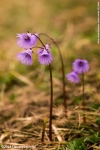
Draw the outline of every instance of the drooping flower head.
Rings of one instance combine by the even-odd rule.
[[[80,80],[77,73],[73,71],[74,72],[72,72],[68,74],[66,74],[66,78],[70,81],[76,83],[80,82]]]
[[[17,57],[20,61],[22,64],[31,65],[32,65],[33,61],[32,60],[32,51],[33,50],[29,49],[23,52],[18,53]]]
[[[76,59],[73,64],[73,70],[79,74],[81,74],[87,72],[89,69],[89,65],[87,60],[77,59]]]
[[[38,36],[38,34],[35,34],[35,35],[30,33],[22,33],[22,34],[17,34],[18,40],[17,43],[19,47],[24,48],[24,49],[28,49],[34,47],[36,45],[37,37],[36,36]],[[37,35],[35,36],[35,35]]]
[[[42,64],[49,65],[53,59],[52,56],[51,51],[50,53],[50,48],[48,44],[46,44],[45,47],[46,48],[42,48],[37,51],[38,57],[39,62]]]

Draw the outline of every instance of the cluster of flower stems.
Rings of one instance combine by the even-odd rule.
[[[52,68],[51,63],[53,60],[52,54],[50,49],[50,45],[51,44],[54,44],[56,47],[58,51],[60,59],[62,71],[62,88],[63,96],[64,114],[67,118],[67,103],[66,98],[65,81],[65,77],[70,81],[76,83],[78,83],[80,80],[78,75],[81,74],[82,74],[82,94],[83,96],[82,101],[82,105],[85,109],[84,91],[84,73],[88,71],[89,69],[89,65],[87,60],[77,59],[74,61],[73,66],[73,71],[65,76],[64,64],[61,52],[59,47],[57,43],[53,38],[48,35],[44,33],[38,33],[40,34],[34,33],[32,34],[28,32],[25,33],[19,34],[17,34],[17,39],[18,37],[17,43],[19,47],[24,49],[24,51],[19,53],[18,53],[17,57],[20,61],[22,64],[31,65],[33,64],[32,54],[34,53],[33,48],[38,48],[39,50],[37,51],[38,57],[38,61],[43,65],[48,65],[50,74],[50,109],[49,126],[49,138],[51,142],[52,140],[52,121],[53,97],[53,83],[52,72]],[[47,37],[50,40],[50,44],[48,44],[43,44],[45,43],[41,40],[40,36],[42,36],[42,35]],[[46,124],[46,118],[44,118],[43,124],[42,141],[43,143],[44,139]],[[37,46],[36,45],[37,40],[39,40],[41,44],[41,47]],[[86,121],[85,115],[84,114],[83,118],[84,124]]]

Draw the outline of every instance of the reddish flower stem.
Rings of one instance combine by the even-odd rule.
[[[61,52],[59,47],[56,41],[52,38],[46,34],[44,33],[39,33],[39,35],[44,35],[48,37],[52,42],[53,43],[54,43],[58,50],[60,58],[62,69],[62,73],[63,87],[63,102],[65,114],[66,118],[67,116],[67,106],[66,97],[65,84],[65,73],[63,60]]]
[[[31,35],[35,35],[41,43],[45,49],[45,46],[41,39],[35,34],[34,33]]]
[[[65,73],[63,60],[61,52],[59,47],[57,43],[54,41],[54,43],[56,46],[59,52],[60,59],[61,61],[62,68],[62,72],[63,86],[63,99],[64,107],[65,111],[64,109],[65,112],[66,117],[67,115],[67,106],[66,97],[65,84]]]
[[[82,105],[84,111],[85,109],[85,105],[86,107],[84,96],[85,96],[84,93],[84,73],[82,73]],[[83,122],[86,123],[86,118],[84,113],[83,116]]]
[[[53,107],[53,80],[52,80],[52,68],[51,68],[51,65],[49,64],[49,71],[50,71],[50,84],[51,84],[51,88],[50,88],[51,89],[51,99],[50,99],[50,120],[49,120],[49,139],[50,139],[50,141],[52,141],[52,107]],[[43,42],[41,41],[41,39],[36,35],[35,34],[32,34],[36,36],[44,47],[44,48],[46,48]],[[44,136],[43,134],[42,136]],[[44,133],[43,133],[44,134]],[[42,138],[43,138],[43,137]],[[43,140],[43,139],[42,140]]]
[[[51,142],[52,140],[52,115],[53,101],[53,86],[52,73],[52,69],[50,64],[49,64],[50,78],[50,82],[51,86],[50,84],[51,88],[50,86],[51,91],[51,95],[50,104],[50,114],[49,127],[49,138]]]
[[[43,121],[43,128],[42,133],[42,137],[41,141],[44,142],[45,131],[46,125],[46,118],[44,118]]]

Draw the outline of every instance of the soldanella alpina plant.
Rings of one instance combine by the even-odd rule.
[[[73,71],[72,72],[66,75],[66,78],[70,81],[75,83],[79,83],[80,81],[80,80],[77,73]]]
[[[38,34],[36,33],[37,34],[32,34],[28,32],[27,33],[17,34],[17,38],[18,38],[17,42],[18,46],[25,49],[29,49],[35,47],[33,46],[37,46],[36,45]]]
[[[80,81],[79,75],[80,73],[82,77],[81,81],[82,79],[82,106],[84,110],[86,106],[85,99],[84,95],[85,97],[84,92],[85,89],[84,84],[84,75],[89,69],[89,65],[87,60],[80,59],[76,59],[73,63],[72,68],[73,66],[73,72],[70,73],[66,75],[66,78],[70,81],[75,83],[79,83]],[[84,114],[83,118],[83,122],[86,123],[86,118]]]
[[[49,65],[53,59],[51,54],[49,45],[47,44],[46,44],[44,49],[42,48],[41,48],[37,51],[38,57],[39,62],[42,64]]]
[[[53,100],[53,85],[52,74],[52,70],[51,65],[50,65],[53,60],[52,54],[51,53],[49,44],[44,44],[37,33],[32,34],[28,32],[27,33],[17,34],[17,39],[18,37],[17,43],[19,47],[24,49],[24,51],[19,53],[18,53],[17,57],[22,64],[31,65],[33,64],[33,58],[32,58],[34,51],[31,49],[35,48],[39,48],[39,50],[37,52],[38,58],[38,62],[39,60],[40,64],[44,65],[48,65],[49,66],[50,76],[50,86],[51,84],[50,89],[51,93],[50,104],[50,113],[49,128],[49,138],[51,142],[52,140],[52,116]],[[36,46],[36,43],[38,39],[41,42],[42,46],[40,47]],[[43,136],[42,138],[44,138]],[[43,142],[43,139],[42,140]]]

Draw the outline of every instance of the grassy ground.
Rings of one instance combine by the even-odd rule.
[[[36,1],[32,0],[29,1],[25,0],[18,1],[14,0],[4,0],[0,2],[0,143],[4,145],[32,145],[34,146],[34,150],[94,150],[100,150],[100,97],[100,73],[99,69],[100,63],[99,59],[100,55],[99,44],[97,44],[97,2],[89,0],[88,1],[68,0],[55,0],[51,1],[41,0]],[[83,113],[80,108],[82,99],[81,87],[81,83],[76,85],[71,83],[66,80],[66,96],[68,107],[68,118],[65,118],[63,114],[63,101],[62,86],[61,67],[58,53],[56,47],[52,44],[52,52],[54,59],[52,64],[53,70],[54,94],[53,121],[53,142],[51,143],[48,138],[49,105],[49,76],[48,67],[41,66],[37,60],[37,55],[34,54],[34,64],[30,67],[22,65],[16,58],[17,53],[22,50],[16,45],[16,34],[25,32],[27,31],[41,33],[46,33],[56,39],[58,43],[62,53],[65,66],[65,72],[68,73],[72,71],[72,63],[77,58],[87,59],[91,68],[85,77],[85,99],[87,107],[85,114],[87,122],[84,124],[82,119]],[[42,124],[44,116],[47,118],[45,141],[44,143],[41,142]],[[41,36],[42,40],[46,43],[51,42],[45,37]]]

